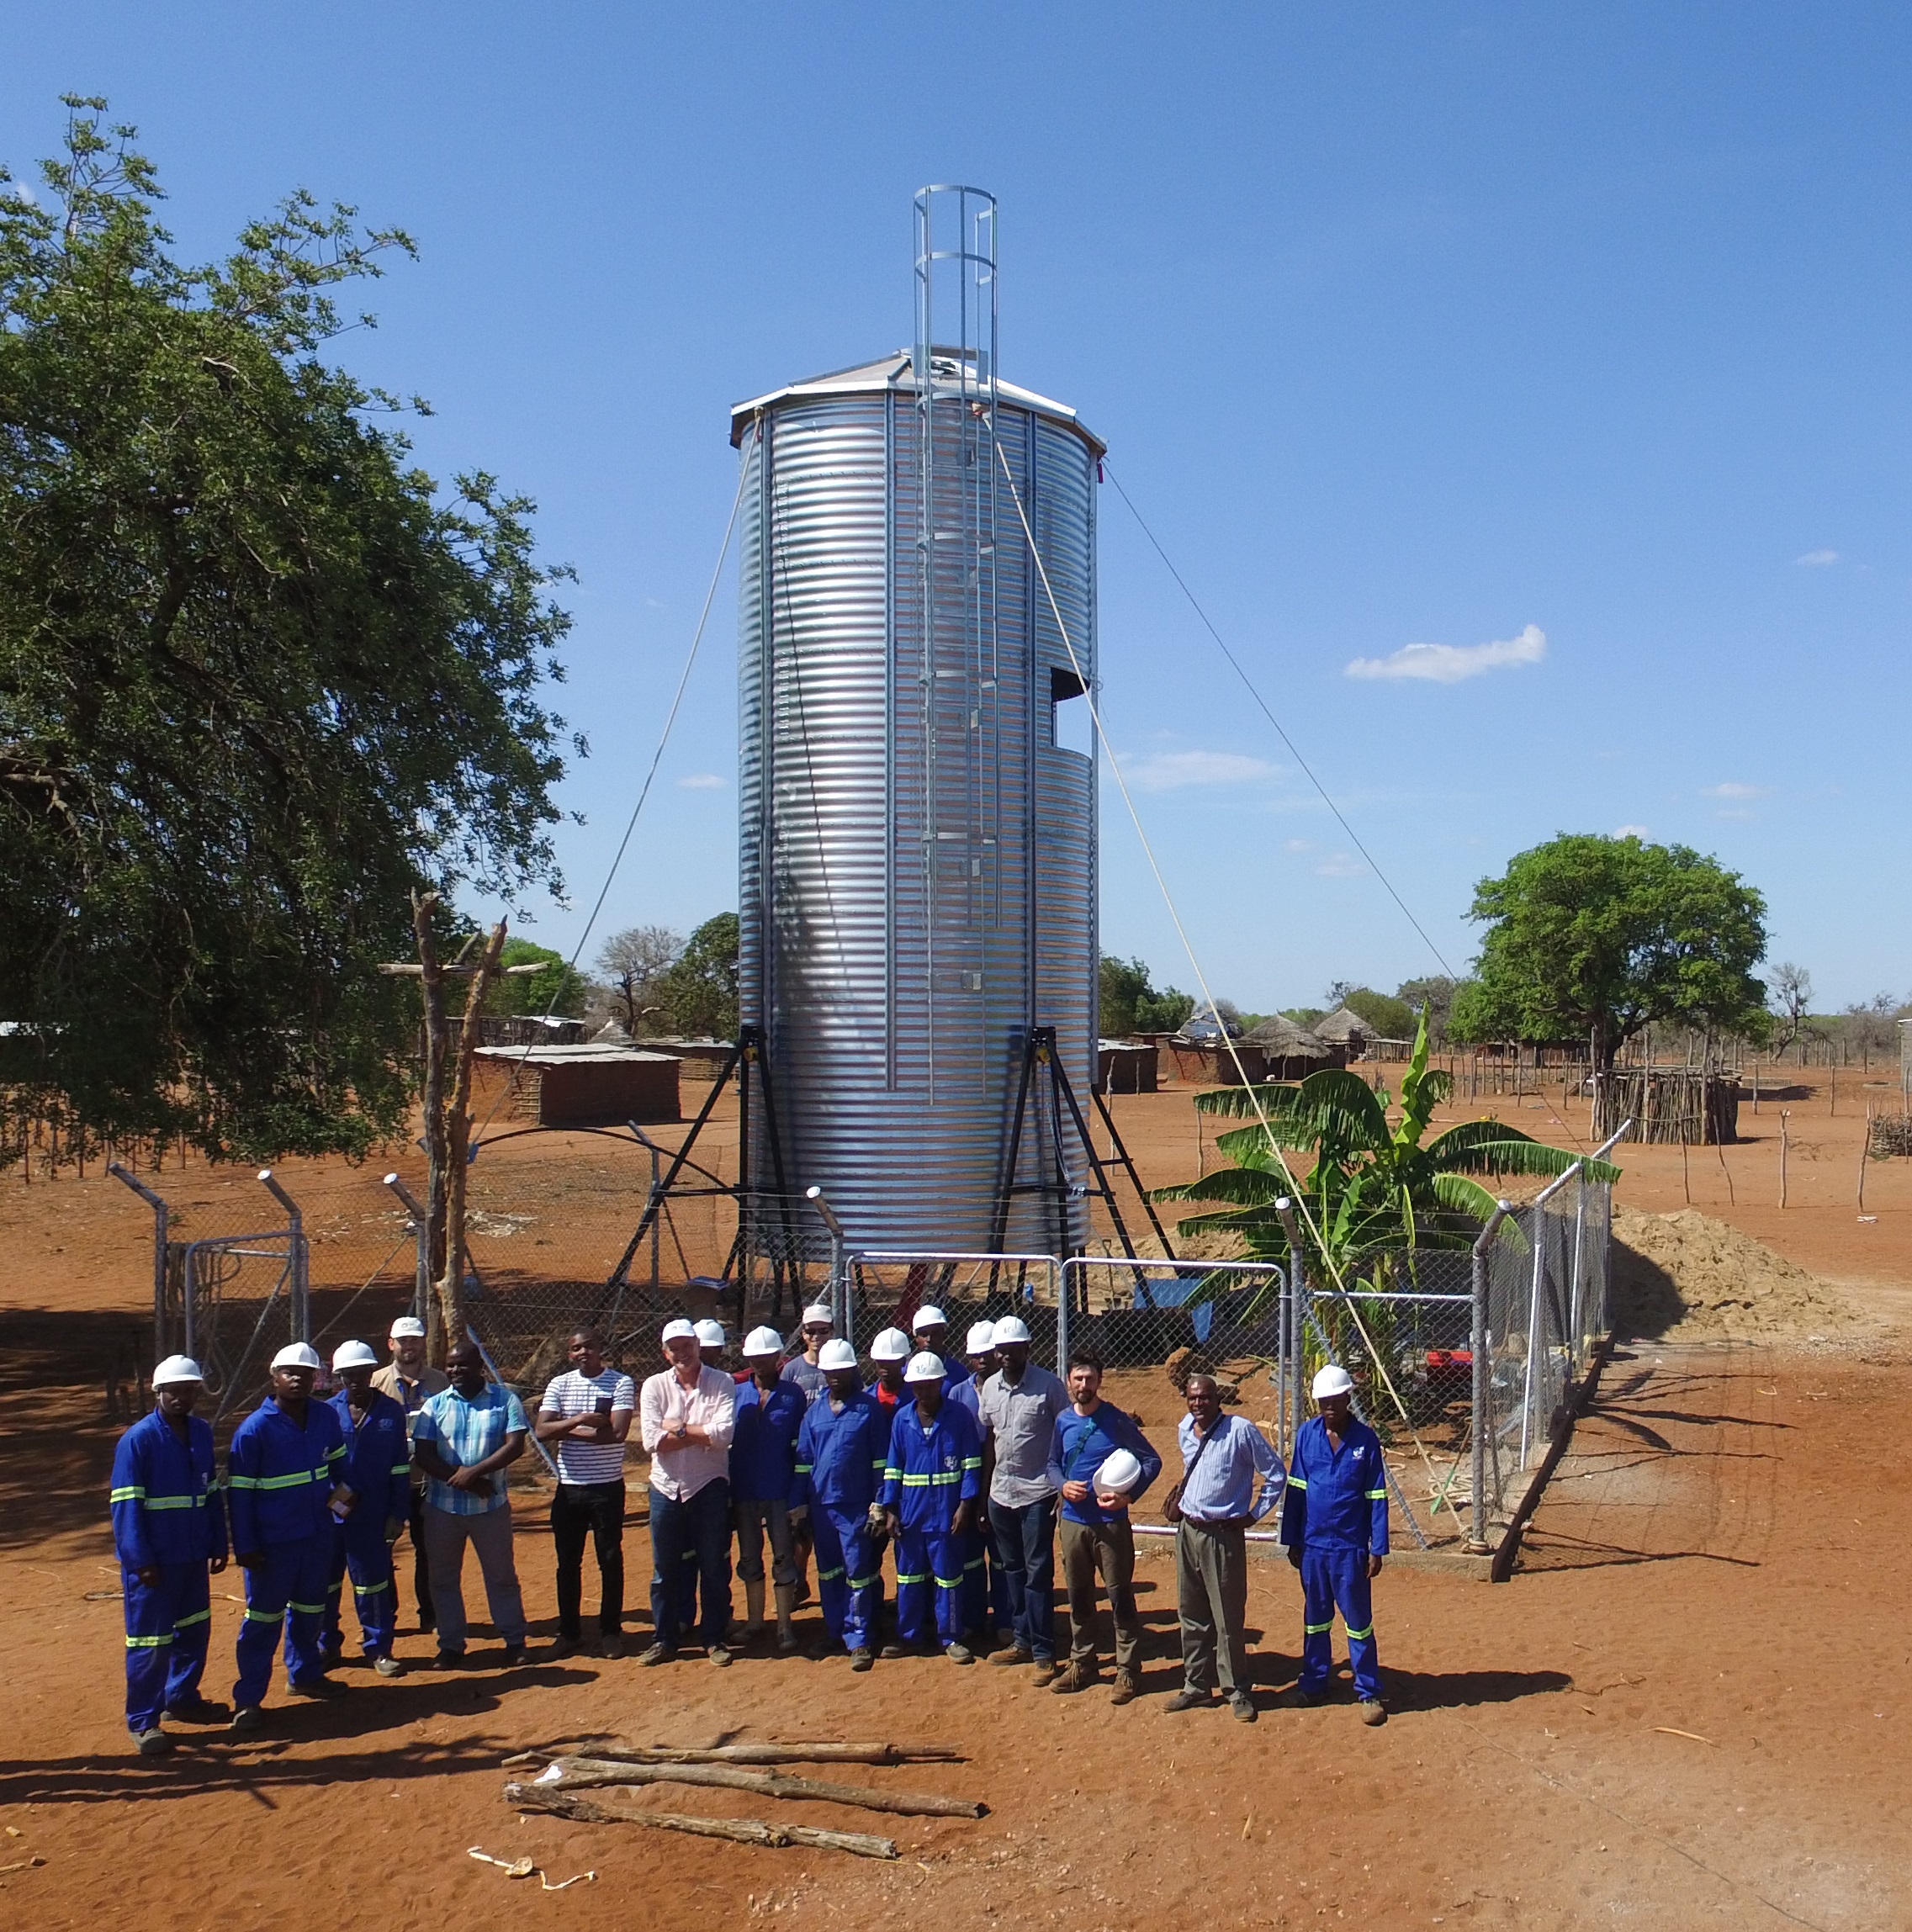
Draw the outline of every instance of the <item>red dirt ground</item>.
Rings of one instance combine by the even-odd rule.
[[[1172,1571],[1158,1554],[1144,1564],[1145,1698],[1119,1712],[1099,1693],[1057,1698],[1009,1671],[914,1659],[854,1677],[844,1662],[559,1663],[382,1682],[358,1670],[339,1707],[273,1707],[267,1734],[242,1744],[197,1738],[168,1761],[130,1758],[120,1718],[119,1604],[103,1501],[113,1438],[103,1383],[140,1326],[149,1276],[146,1211],[114,1183],[92,1178],[0,1188],[0,1412],[10,1451],[0,1484],[0,1612],[14,1670],[0,1783],[6,1825],[0,1875],[10,1922],[39,1927],[255,1925],[303,1904],[341,1927],[522,1923],[684,1925],[761,1917],[853,1932],[908,1914],[944,1927],[1374,1924],[1900,1927],[1912,1922],[1905,1604],[1912,1499],[1882,1418],[1912,1393],[1912,1368],[1889,1329],[1843,1348],[1626,1346],[1535,1524],[1522,1573],[1497,1590],[1450,1569],[1394,1563],[1377,1587],[1377,1625],[1395,1716],[1368,1732],[1344,1702],[1309,1712],[1269,1705],[1252,1730],[1216,1713],[1163,1714],[1175,1670]],[[715,1845],[621,1826],[520,1819],[501,1802],[499,1760],[520,1746],[584,1729],[682,1744],[738,1736],[894,1739],[956,1744],[967,1763],[854,1775],[987,1800],[983,1821],[913,1820],[666,1787],[646,1801],[665,1808],[891,1832],[898,1863]],[[1777,1119],[1741,1120],[1761,1139],[1724,1151],[1737,1205],[1710,1151],[1686,1165],[1693,1203],[1766,1240],[1890,1322],[1912,1289],[1912,1162],[1874,1163],[1856,1220],[1858,1116],[1842,1076],[1836,1116],[1823,1094],[1792,1105],[1788,1209],[1777,1209]],[[373,1174],[292,1163],[287,1178],[348,1251],[377,1257],[393,1234]],[[1151,1183],[1186,1177],[1196,1159],[1187,1091],[1118,1098],[1117,1116]],[[1291,1574],[1274,1562],[1255,1565],[1249,1601],[1257,1679],[1270,1692],[1293,1681],[1300,1607]],[[251,1178],[194,1167],[164,1178],[206,1226],[236,1225],[260,1191]],[[1660,1210],[1683,1204],[1679,1149],[1627,1149],[1620,1199]],[[549,1546],[530,1496],[520,1503],[518,1555],[535,1628],[550,1628]],[[470,1846],[598,1878],[557,1898],[466,1857]],[[216,1579],[211,1693],[229,1695],[237,1578]],[[1544,1109],[1505,1101],[1502,1116],[1564,1140]],[[649,1567],[643,1530],[626,1538],[634,1586]]]

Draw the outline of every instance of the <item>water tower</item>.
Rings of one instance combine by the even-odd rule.
[[[742,1018],[764,1076],[751,1084],[748,1183],[761,1198],[820,1186],[858,1248],[1075,1252],[1088,1235],[1086,1141],[1041,1071],[1051,1054],[1087,1106],[1097,1048],[1096,769],[1083,694],[1096,675],[1095,493],[1102,445],[1068,407],[1003,379],[997,354],[997,208],[980,190],[937,187],[915,198],[916,331],[913,348],[774,390],[735,408],[731,435],[745,463],[740,580],[740,877]]]

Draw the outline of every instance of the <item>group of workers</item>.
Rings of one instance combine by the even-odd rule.
[[[209,1427],[193,1411],[204,1382],[197,1363],[174,1355],[153,1372],[156,1406],[118,1444],[111,1506],[126,1607],[127,1725],[143,1755],[173,1748],[162,1720],[258,1729],[277,1651],[295,1696],[340,1696],[343,1586],[350,1580],[364,1659],[380,1675],[398,1675],[396,1540],[410,1528],[420,1628],[437,1633],[437,1668],[464,1665],[463,1552],[474,1547],[506,1665],[529,1660],[506,1473],[535,1436],[559,1477],[550,1500],[560,1658],[583,1644],[583,1558],[589,1543],[599,1572],[598,1654],[622,1654],[626,1444],[634,1420],[649,1459],[652,1640],[639,1660],[663,1665],[693,1641],[720,1667],[742,1644],[792,1654],[813,1564],[829,1654],[846,1654],[855,1671],[917,1652],[1025,1669],[1036,1686],[1079,1693],[1100,1681],[1099,1622],[1105,1594],[1113,1627],[1112,1702],[1128,1704],[1141,1692],[1132,1511],[1163,1464],[1134,1418],[1101,1395],[1103,1363],[1087,1350],[1071,1355],[1062,1379],[1031,1361],[1029,1327],[1016,1315],[970,1326],[959,1358],[935,1306],[873,1338],[868,1371],[817,1303],[791,1342],[766,1326],[744,1337],[741,1372],[725,1369],[722,1326],[675,1319],[662,1328],[665,1367],[641,1384],[607,1363],[596,1333],[576,1331],[532,1418],[469,1345],[441,1371],[426,1365],[424,1325],[409,1315],[393,1324],[388,1365],[358,1340],[334,1352],[335,1394],[320,1398],[320,1357],[300,1342],[273,1358],[270,1393],[234,1432],[221,1479]],[[1183,1473],[1162,1506],[1173,1528],[1184,1680],[1168,1711],[1225,1703],[1241,1722],[1257,1719],[1246,1654],[1247,1530],[1279,1506],[1279,1540],[1300,1576],[1304,1603],[1299,1702],[1318,1702],[1330,1686],[1332,1623],[1341,1613],[1361,1718],[1385,1722],[1369,1592],[1388,1549],[1387,1480],[1379,1438],[1352,1411],[1353,1383],[1334,1365],[1321,1369],[1288,1469],[1252,1421],[1225,1412],[1213,1378],[1191,1374],[1177,1435]],[[234,1556],[245,1573],[245,1603],[230,1711],[202,1695],[210,1623],[209,1580]],[[1058,1544],[1068,1628],[1059,1645],[1052,1598]],[[731,1593],[733,1543],[745,1615],[736,1625]]]

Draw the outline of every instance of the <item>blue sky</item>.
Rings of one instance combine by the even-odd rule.
[[[1768,896],[1774,954],[1811,968],[1823,1006],[1912,984],[1904,868],[1912,306],[1912,14],[1889,6],[1651,5],[813,7],[106,5],[10,8],[0,82],[0,157],[20,174],[57,140],[61,90],[107,93],[162,167],[181,251],[207,255],[294,185],[413,230],[423,251],[372,292],[383,326],[336,346],[360,373],[434,403],[416,440],[436,474],[483,464],[537,499],[545,553],[579,569],[564,708],[594,747],[564,787],[571,909],[543,907],[532,934],[570,950],[651,757],[735,484],[727,407],[780,383],[896,347],[909,335],[909,195],[924,181],[969,180],[1001,197],[1004,373],[1075,405],[1111,447],[1111,466],[1442,955],[1465,965],[1472,882],[1554,831],[1639,828],[1716,853]],[[1254,712],[1112,490],[1100,507],[1104,720],[1212,987],[1253,1008],[1314,1000],[1335,976],[1384,986],[1438,966]],[[691,924],[734,902],[734,605],[727,584],[657,789],[599,924]],[[1118,797],[1104,793],[1103,943],[1187,987],[1192,978]]]

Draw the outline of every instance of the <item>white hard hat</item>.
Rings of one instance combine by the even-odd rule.
[[[942,1360],[933,1352],[924,1351],[911,1358],[904,1372],[903,1379],[906,1383],[940,1382],[945,1379],[946,1372]]]
[[[182,1384],[203,1384],[204,1377],[198,1363],[185,1354],[173,1354],[162,1360],[152,1371],[150,1382],[154,1388]]]
[[[1094,1491],[1125,1495],[1140,1480],[1142,1472],[1140,1460],[1129,1450],[1118,1448],[1107,1458],[1096,1471],[1093,1485]]]
[[[309,1343],[297,1342],[283,1347],[273,1358],[270,1366],[273,1369],[287,1368],[307,1368],[315,1373],[321,1370],[323,1364],[316,1351]]]
[[[696,1337],[702,1347],[721,1350],[726,1346],[725,1331],[721,1323],[710,1318],[697,1321],[695,1329]]]
[[[665,1324],[661,1332],[660,1340],[666,1344],[677,1340],[689,1340],[696,1341],[700,1339],[696,1326],[687,1319],[675,1318]]]
[[[829,1304],[821,1301],[805,1306],[802,1315],[802,1326],[818,1324],[834,1325],[834,1313]]]
[[[940,1309],[932,1305],[926,1305],[919,1309],[913,1319],[912,1331],[919,1333],[927,1328],[935,1326],[948,1327],[947,1318]]]
[[[395,1340],[407,1338],[424,1339],[426,1334],[426,1329],[422,1321],[415,1315],[401,1315],[394,1321],[389,1331],[389,1339]]]
[[[836,1337],[825,1342],[819,1352],[818,1367],[824,1371],[838,1371],[855,1368],[858,1364],[855,1347],[846,1340]]]
[[[991,1352],[995,1346],[995,1325],[988,1321],[977,1321],[969,1327],[966,1339],[965,1353],[972,1356]]]
[[[1028,1344],[1031,1338],[1027,1325],[1019,1317],[1012,1315],[998,1320],[994,1325],[993,1342],[997,1347],[1015,1343]]]
[[[1353,1394],[1354,1384],[1344,1368],[1329,1363],[1316,1373],[1311,1386],[1313,1397],[1317,1400],[1324,1398]]]
[[[744,1342],[742,1352],[745,1356],[781,1356],[784,1346],[782,1338],[776,1329],[765,1326],[752,1330]]]
[[[331,1365],[335,1373],[352,1368],[376,1368],[379,1362],[374,1352],[363,1341],[348,1340],[340,1345],[334,1353]]]
[[[880,1331],[873,1340],[870,1350],[871,1359],[881,1362],[905,1360],[910,1354],[909,1338],[900,1330],[891,1326]],[[938,1374],[942,1374],[939,1364]]]

